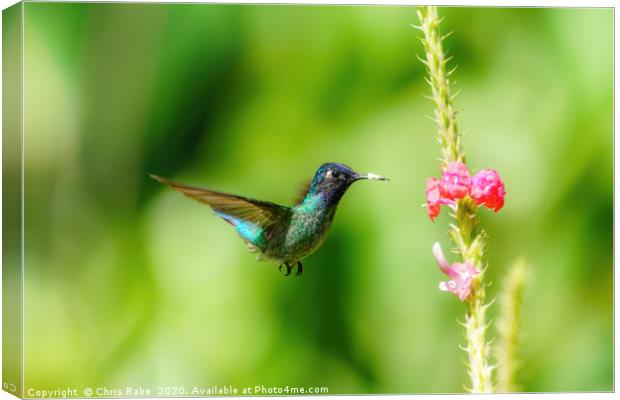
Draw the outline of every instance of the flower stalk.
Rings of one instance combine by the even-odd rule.
[[[428,6],[417,10],[421,25],[415,26],[425,34],[422,40],[427,58],[419,60],[428,68],[428,76],[427,81],[431,87],[432,93],[432,99],[435,105],[434,119],[439,129],[438,139],[442,147],[444,163],[455,161],[465,162],[465,157],[462,147],[461,139],[458,132],[456,113],[453,109],[452,103],[458,93],[452,95],[450,78],[456,69],[448,71],[446,67],[451,58],[445,58],[442,42],[448,35],[441,36],[438,28],[441,21],[438,17],[436,7]]]
[[[498,390],[502,392],[515,392],[519,390],[517,377],[519,368],[519,328],[521,316],[521,306],[523,295],[523,291],[528,275],[528,270],[526,264],[522,259],[512,265],[505,279],[503,293],[499,298],[500,312],[500,316],[497,323],[498,336],[499,340],[496,349],[496,356],[498,363]]]
[[[468,358],[467,364],[470,383],[469,391],[476,393],[490,393],[494,391],[492,380],[492,373],[493,367],[489,364],[490,347],[486,337],[488,325],[486,321],[486,312],[491,303],[486,303],[486,286],[483,279],[486,268],[483,259],[486,233],[478,224],[476,218],[476,211],[477,207],[471,199],[461,199],[453,215],[456,220],[456,224],[452,224],[449,233],[456,246],[456,253],[461,255],[463,259],[473,265],[480,273],[473,278],[472,282],[471,295],[465,300],[468,308],[463,325],[465,329],[466,346],[462,349],[466,351]]]
[[[420,23],[419,28],[423,34],[422,42],[425,50],[425,58],[420,60],[426,65],[428,74],[427,81],[431,87],[432,99],[435,107],[434,119],[438,127],[438,140],[441,146],[443,158],[442,167],[444,174],[441,181],[427,181],[427,210],[432,220],[438,215],[440,205],[448,204],[452,211],[451,215],[455,221],[451,224],[449,234],[455,246],[453,250],[463,261],[457,265],[471,266],[471,271],[477,271],[468,276],[466,296],[462,296],[463,290],[454,293],[464,300],[468,308],[463,324],[465,328],[467,363],[470,384],[469,391],[476,393],[489,393],[494,391],[492,380],[492,367],[489,362],[490,347],[487,338],[487,327],[486,312],[491,303],[486,303],[486,286],[483,279],[486,266],[483,260],[486,236],[485,232],[478,223],[477,210],[479,205],[487,205],[488,199],[498,200],[493,205],[497,212],[503,205],[503,184],[498,176],[493,182],[496,186],[489,186],[487,181],[481,182],[483,194],[475,199],[470,196],[472,180],[465,164],[465,156],[453,106],[454,97],[451,93],[451,85],[450,78],[455,69],[447,71],[448,60],[443,50],[442,41],[447,36],[441,36],[439,30],[440,20],[435,6],[422,7],[418,12]],[[486,201],[478,203],[476,199],[482,199]],[[502,193],[498,192],[497,187],[501,187]]]

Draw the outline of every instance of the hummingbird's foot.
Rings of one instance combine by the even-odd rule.
[[[279,271],[281,271],[283,265],[286,266],[286,274],[285,272],[284,276],[289,276],[291,272],[292,268],[292,265],[286,263],[279,266]]]
[[[298,261],[297,264],[297,271],[296,275],[299,276],[303,273],[303,267],[301,261]]]

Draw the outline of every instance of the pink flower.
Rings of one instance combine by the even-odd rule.
[[[480,170],[473,178],[470,194],[478,205],[483,205],[497,212],[504,206],[505,189],[504,184],[495,170],[491,169]]]
[[[432,221],[439,215],[441,210],[439,204],[435,204],[427,203],[426,207],[427,211],[428,214]]]
[[[448,164],[443,173],[440,183],[442,194],[442,196],[448,199],[453,200],[459,199],[465,197],[469,192],[472,180],[466,165],[462,162],[454,161]]]
[[[439,215],[440,211],[440,205],[445,204],[454,204],[454,201],[447,199],[443,198],[439,180],[433,177],[427,179],[426,184],[426,196],[427,202],[426,206],[427,212],[432,221]]]
[[[472,264],[468,262],[464,264],[460,263],[449,264],[445,258],[440,245],[437,241],[433,246],[433,253],[441,271],[452,279],[448,281],[444,281],[439,284],[439,289],[442,291],[448,291],[454,294],[462,301],[463,301],[470,295],[473,277],[480,273]]]

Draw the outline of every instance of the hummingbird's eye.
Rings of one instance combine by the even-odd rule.
[[[335,179],[341,179],[341,173],[337,171],[332,171],[331,176]]]

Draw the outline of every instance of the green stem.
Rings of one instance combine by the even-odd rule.
[[[477,206],[471,198],[466,197],[458,201],[453,216],[456,221],[452,224],[449,233],[456,246],[455,252],[461,256],[464,263],[471,263],[480,273],[476,275],[472,284],[472,292],[466,301],[468,308],[464,323],[467,344],[464,348],[468,355],[468,371],[471,383],[470,391],[477,393],[493,393],[492,372],[493,368],[489,363],[489,344],[486,338],[487,325],[486,318],[486,311],[490,304],[485,304],[486,293],[483,279],[485,267],[483,260],[486,235],[484,231],[478,224],[476,215]],[[435,118],[438,128],[438,138],[442,148],[444,164],[453,161],[465,162],[465,156],[457,126],[456,115],[452,104],[455,96],[451,94],[451,84],[449,79],[454,70],[447,72],[446,65],[449,60],[445,56],[442,44],[443,37],[439,33],[439,21],[436,7],[429,6],[421,9],[418,13],[421,24],[418,28],[425,34],[422,40],[425,51],[425,59],[421,61],[426,65],[429,76],[427,80],[431,87],[432,97],[435,107]]]
[[[472,293],[466,301],[468,308],[464,321],[465,335],[467,343],[464,349],[468,356],[468,371],[470,378],[470,391],[476,393],[490,393],[494,391],[492,380],[492,372],[493,368],[489,363],[489,344],[486,338],[486,333],[488,326],[486,319],[486,312],[491,303],[485,304],[486,294],[484,279],[485,268],[483,261],[485,240],[486,236],[485,232],[477,223],[476,215],[477,205],[469,198],[464,198],[457,203],[457,208],[454,214],[457,223],[452,225],[449,233],[453,241],[457,245],[456,252],[461,255],[464,261],[472,264],[480,273],[476,275],[472,284]]]
[[[441,41],[446,37],[440,35],[438,27],[440,22],[437,15],[437,8],[430,6],[421,8],[418,13],[421,23],[420,29],[424,34],[423,44],[425,49],[426,59],[421,61],[425,64],[428,70],[428,82],[431,86],[432,98],[435,104],[435,121],[438,126],[438,138],[442,147],[444,162],[457,161],[465,162],[465,157],[458,132],[456,113],[453,109],[452,103],[456,94],[452,96],[450,77],[455,70],[447,71],[446,66],[450,59],[445,57]]]
[[[527,266],[523,260],[519,260],[511,266],[511,267],[505,280],[504,285],[503,293],[500,298],[500,316],[497,325],[499,339],[496,351],[496,355],[498,363],[498,384],[500,392],[518,392],[517,376],[519,361],[518,347],[519,343],[519,329],[523,291],[528,273]]]

